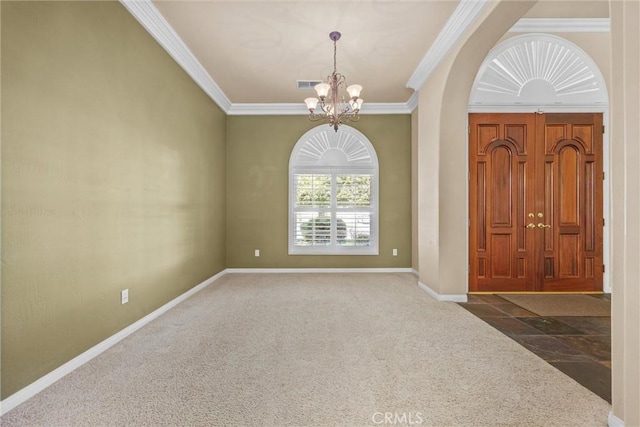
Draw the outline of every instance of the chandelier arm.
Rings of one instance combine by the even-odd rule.
[[[356,122],[360,120],[360,115],[358,114],[352,114],[345,116],[345,118],[348,121],[352,122]]]
[[[326,119],[326,115],[322,114],[318,114],[312,113],[308,115],[309,120],[314,122],[324,120]]]

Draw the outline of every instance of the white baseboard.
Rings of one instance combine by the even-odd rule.
[[[610,411],[607,422],[608,427],[624,427],[624,421],[617,417],[611,412]]]
[[[304,273],[413,273],[414,270],[410,268],[229,268],[225,271],[228,273]]]
[[[0,417],[14,408],[48,387],[69,373],[83,365],[102,353],[114,345],[189,297],[208,286],[226,274],[226,269],[199,284],[132,324],[103,341],[66,363],[0,402]]]
[[[233,273],[415,273],[411,268],[296,268],[290,269],[267,268],[257,269],[247,268],[235,269],[231,268],[222,271],[192,288],[144,317],[108,338],[27,386],[0,402],[0,417],[14,408],[48,387],[74,370],[88,362],[131,334],[199,291],[208,286],[226,274]]]
[[[419,271],[415,269],[412,268],[411,271],[416,277],[419,277]]]
[[[430,296],[438,301],[443,301],[460,302],[464,303],[467,302],[467,294],[459,295],[442,295],[436,292],[422,282],[418,281],[418,286],[426,293]]]

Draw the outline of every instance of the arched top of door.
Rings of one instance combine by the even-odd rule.
[[[603,109],[609,104],[605,81],[595,62],[579,47],[570,41],[557,36],[546,34],[527,34],[507,39],[495,46],[488,54],[477,73],[472,89],[469,102],[469,111],[484,110],[488,107],[516,108],[520,110],[533,111],[547,107],[582,108],[589,107]]]

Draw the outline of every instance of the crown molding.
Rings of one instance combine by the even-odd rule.
[[[410,111],[412,112],[417,108],[419,101],[419,91],[414,91],[414,92],[409,99],[406,104]]]
[[[382,114],[409,114],[413,111],[409,107],[407,103],[370,103],[362,105],[361,114],[365,115]]]
[[[543,32],[547,33],[580,32],[610,32],[610,18],[521,18],[508,32]]]
[[[120,0],[120,2],[148,32],[191,77],[223,111],[227,112],[231,106],[231,102],[217,84],[200,63],[182,40],[154,5],[151,0]]]
[[[302,102],[300,103],[233,103],[230,107],[227,112],[228,115],[307,115],[310,113]]]
[[[310,113],[302,103],[233,103],[226,113],[229,115],[307,115]],[[412,110],[409,108],[407,103],[369,103],[363,105],[360,114],[363,115],[388,114],[410,114]]]
[[[254,104],[232,103],[222,90],[195,57],[182,40],[150,0],[119,0],[134,17],[209,96],[228,115],[305,115],[309,113],[302,104]],[[463,0],[459,5],[414,73],[407,86],[415,89],[423,84],[451,47],[485,7],[489,0]],[[415,93],[407,103],[370,103],[363,105],[362,114],[410,114],[417,104],[417,98]]]
[[[431,74],[469,27],[478,18],[480,14],[491,1],[485,0],[462,0],[459,4],[414,72],[408,81],[406,86],[415,90],[419,90],[423,85]]]
[[[120,0],[120,2],[148,32],[227,115],[307,115],[308,111],[302,103],[232,103],[229,99],[150,0]],[[405,86],[416,90],[405,103],[368,103],[363,105],[361,114],[410,114],[418,105],[418,90],[424,83],[453,46],[492,0],[462,0]],[[510,29],[511,32],[603,32],[610,31],[610,18],[548,19],[523,18]]]

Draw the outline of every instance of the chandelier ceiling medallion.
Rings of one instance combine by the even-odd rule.
[[[341,36],[340,32],[334,31],[329,34],[330,39],[333,40],[334,46],[333,67],[333,73],[327,77],[327,82],[318,84],[314,87],[317,93],[318,98],[313,97],[307,98],[304,101],[310,113],[308,118],[313,121],[326,120],[334,129],[337,132],[339,126],[346,121],[356,121],[360,119],[358,114],[364,101],[359,96],[363,86],[355,84],[346,87],[349,96],[348,101],[344,95],[340,95],[339,90],[345,87],[345,76],[337,72],[336,67],[336,45]]]

